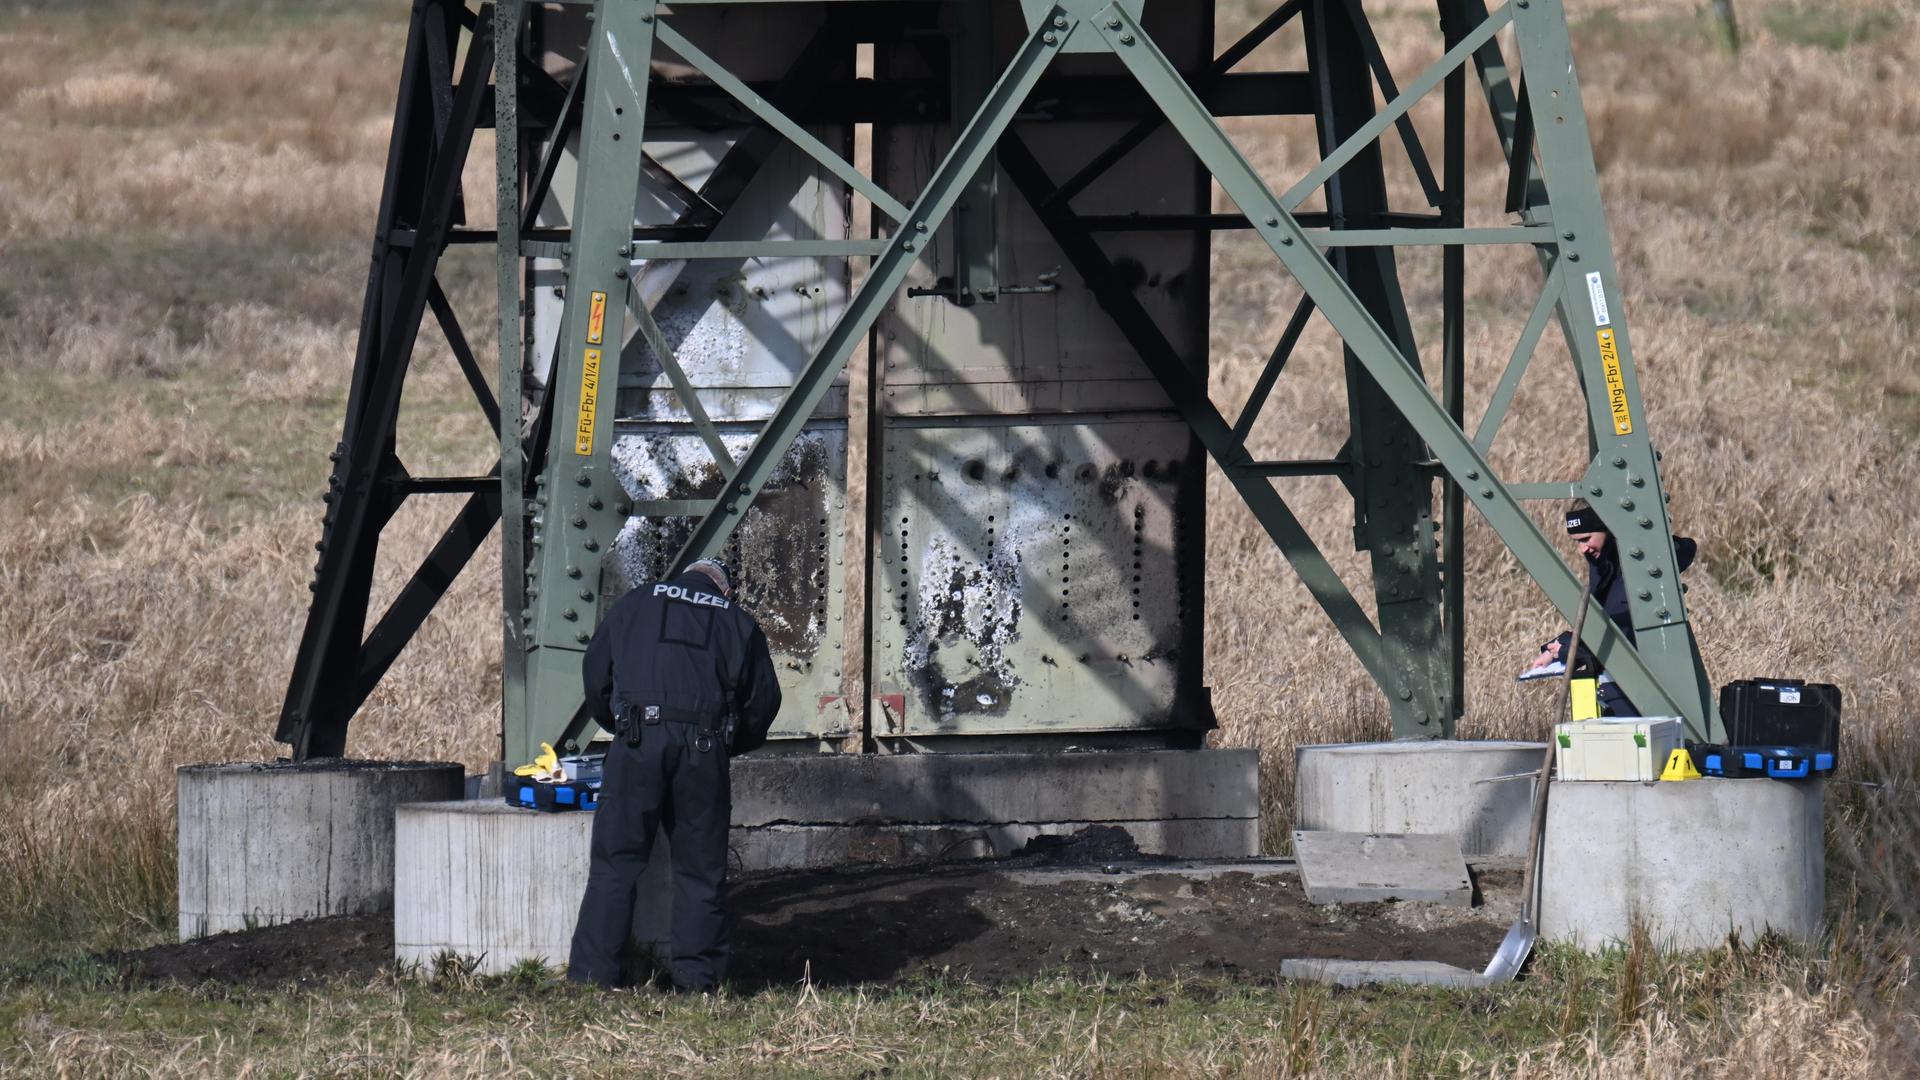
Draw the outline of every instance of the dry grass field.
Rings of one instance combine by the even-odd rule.
[[[305,604],[328,451],[338,434],[406,10],[404,0],[82,0],[0,6],[0,763],[0,1072],[95,1074],[798,1073],[1061,1075],[1375,1074],[1867,1076],[1920,1068],[1913,961],[1920,907],[1920,736],[1910,722],[1920,575],[1912,522],[1920,484],[1920,81],[1920,24],[1903,0],[1740,0],[1747,49],[1736,59],[1718,45],[1703,0],[1568,0],[1643,384],[1680,530],[1703,541],[1688,600],[1715,680],[1785,673],[1840,683],[1848,693],[1843,782],[1830,787],[1831,936],[1822,945],[1663,958],[1642,945],[1597,961],[1549,952],[1525,988],[1471,993],[1335,994],[1284,986],[1042,981],[1017,992],[942,982],[867,992],[794,991],[695,1003],[637,995],[608,1004],[532,977],[482,985],[457,977],[277,993],[121,988],[90,953],[165,938],[173,924],[173,767],[181,762],[275,756],[271,734]],[[1216,472],[1210,489],[1209,671],[1226,743],[1263,749],[1270,829],[1284,828],[1295,744],[1384,736],[1386,711],[1337,637]],[[497,559],[490,549],[463,577],[355,723],[356,754],[488,762],[498,746]],[[1471,522],[1468,737],[1538,735],[1549,702],[1513,684],[1512,671],[1556,627],[1545,604],[1486,529]],[[1214,250],[1214,391],[1231,415],[1291,307],[1263,249],[1229,235]],[[405,408],[403,457],[419,468],[485,469],[490,439],[442,342],[426,334]],[[1496,447],[1495,465],[1523,480],[1566,478],[1580,469],[1577,399],[1549,340]],[[1277,456],[1322,457],[1344,436],[1337,349],[1321,327],[1278,385],[1257,439]],[[1470,414],[1485,400],[1538,287],[1536,271],[1511,254],[1470,264]],[[1361,580],[1335,489],[1289,480],[1296,509],[1350,580]],[[1431,59],[1424,4],[1371,1],[1397,72]],[[1245,125],[1250,156],[1271,180],[1305,172],[1314,151],[1297,129]],[[1427,355],[1438,357],[1438,254],[1402,263]],[[432,505],[407,508],[381,580],[391,590],[438,526]],[[492,264],[482,257],[445,276],[462,311],[486,310]],[[475,147],[470,213],[489,215],[491,142]],[[1496,221],[1501,180],[1490,172],[1472,195],[1478,220]],[[1241,4],[1223,2],[1222,37],[1250,21]],[[1476,161],[1496,160],[1490,136],[1475,129]],[[1395,177],[1395,199],[1415,202],[1410,176]],[[1437,136],[1437,107],[1415,116]]]

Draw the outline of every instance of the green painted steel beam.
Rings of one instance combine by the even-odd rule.
[[[1552,245],[1555,241],[1554,230],[1549,226],[1511,226],[1488,228],[1303,229],[1314,246],[1322,248],[1351,247],[1392,247],[1461,245],[1470,246],[1515,245]]]
[[[742,460],[726,491],[698,523],[674,562],[675,569],[718,551],[737,527],[742,512],[774,473],[790,445],[873,324],[905,280],[920,248],[953,208],[969,179],[984,165],[1020,107],[1077,24],[1057,8],[1024,41],[970,123],[961,132],[910,211],[902,216],[903,227],[890,238],[837,322],[805,366]]]
[[[1562,482],[1542,482],[1536,483],[1510,482],[1506,484],[1507,490],[1517,499],[1525,501],[1566,501],[1577,497],[1579,489],[1579,481],[1566,481]]]
[[[574,722],[583,699],[579,662],[597,618],[602,556],[624,523],[624,491],[611,468],[611,451],[630,268],[631,240],[643,148],[649,69],[657,23],[654,0],[599,0],[591,27],[579,143],[582,164],[574,190],[572,248],[567,261],[567,292],[547,390],[552,423],[544,468],[537,480],[527,592],[531,617],[526,632],[526,685],[521,712],[506,716],[504,752],[508,761],[531,760],[541,741],[552,741]]]
[[[703,73],[715,84],[804,153],[871,201],[874,207],[902,226],[909,220],[909,210],[889,193],[835,153],[803,126],[786,115],[671,26],[663,23],[658,29],[661,42]]]
[[[1417,436],[1349,348],[1343,352],[1351,446],[1339,456],[1353,460],[1354,469],[1339,475],[1351,494],[1354,544],[1367,554],[1379,631],[1394,669],[1388,696],[1394,738],[1426,738],[1451,735],[1451,713],[1440,570],[1434,543],[1433,474],[1416,466],[1429,455]],[[1334,152],[1373,119],[1374,84],[1366,66],[1351,59],[1365,52],[1369,35],[1364,16],[1352,5],[1322,4],[1308,8],[1304,20],[1305,42],[1317,96],[1318,141],[1323,154]],[[1419,371],[1422,362],[1400,286],[1396,254],[1390,247],[1335,248],[1330,262],[1370,315],[1384,328],[1407,363]],[[1391,212],[1384,170],[1383,138],[1352,153],[1345,166],[1329,176],[1324,193],[1324,207],[1335,220],[1376,220]],[[1379,89],[1390,98],[1399,96],[1384,84]]]
[[[664,259],[721,259],[732,260],[812,257],[875,257],[885,250],[886,242],[879,240],[764,240],[754,241],[647,242],[634,244],[633,258],[637,260]]]
[[[1312,298],[1303,295],[1242,408],[1232,428],[1233,437],[1243,443],[1257,420],[1282,370],[1290,358],[1313,311]]]
[[[628,310],[633,315],[640,336],[665,374],[698,434],[705,444],[723,477],[731,477],[735,463],[674,352],[654,318],[629,280],[629,287],[622,293]]]
[[[1548,320],[1556,310],[1560,295],[1561,272],[1557,261],[1549,271],[1542,291],[1534,306],[1498,383],[1484,411],[1474,437],[1474,446],[1483,455],[1488,452],[1521,381],[1529,367]]]
[[[1584,601],[1590,608],[1583,639],[1644,713],[1683,715],[1695,735],[1709,734],[1717,722],[1705,694],[1691,694],[1690,682],[1705,682],[1696,657],[1677,657],[1672,649],[1658,648],[1647,659],[1628,642],[1575,578],[1556,547],[1539,530],[1464,433],[1331,266],[1186,85],[1172,65],[1121,6],[1109,4],[1091,22],[1162,109],[1229,196],[1256,224],[1257,231],[1428,445],[1450,475],[1466,489],[1473,504],[1560,611],[1569,618]],[[1561,62],[1569,64],[1563,20],[1558,27]],[[1534,7],[1548,6],[1551,19],[1561,19],[1557,2],[1532,0]],[[1553,63],[1554,50],[1542,46],[1537,62]],[[1563,107],[1577,114],[1577,98]],[[1659,502],[1658,486],[1647,497]],[[1552,38],[1543,25],[1537,36]],[[1590,149],[1580,146],[1590,166]],[[1461,45],[1476,41],[1471,33]]]
[[[501,713],[503,752],[506,729],[527,715],[525,623],[519,614],[526,608],[527,539],[525,498],[527,461],[521,426],[526,345],[524,313],[524,262],[512,240],[521,230],[522,170],[518,100],[521,28],[526,17],[522,0],[498,0],[494,11],[495,59],[494,88],[497,190],[496,259],[499,377],[497,381],[501,421],[498,431],[499,447],[503,659]]]
[[[1497,13],[1476,27],[1469,35],[1430,66],[1370,121],[1355,131],[1339,148],[1324,156],[1321,164],[1292,186],[1279,201],[1279,208],[1291,212],[1315,190],[1319,188],[1364,148],[1375,143],[1383,132],[1440,84],[1449,73],[1467,61],[1481,44],[1490,40],[1510,19],[1510,8],[1504,5]]]
[[[1591,141],[1560,0],[1533,0],[1514,15],[1515,39],[1523,62],[1537,143],[1543,163],[1542,180],[1560,239],[1562,318],[1571,324],[1571,348],[1586,392],[1595,457],[1583,489],[1625,555],[1621,563],[1636,641],[1635,658],[1643,662],[1696,737],[1718,742],[1725,738],[1715,699],[1687,618],[1664,493],[1633,359],[1632,344],[1592,156]],[[1650,715],[1639,691],[1609,666],[1627,694]]]
[[[996,302],[1000,291],[997,225],[997,168],[991,158],[968,182],[955,208],[953,222],[953,286],[958,303]],[[952,14],[955,21],[950,76],[951,123],[957,135],[964,117],[972,116],[992,86],[995,74],[992,3],[959,4]]]

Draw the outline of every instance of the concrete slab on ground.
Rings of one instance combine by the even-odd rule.
[[[1466,855],[1525,856],[1529,840],[1532,780],[1514,775],[1537,772],[1545,752],[1544,743],[1508,741],[1409,740],[1393,742],[1299,746],[1296,755],[1296,826],[1308,830],[1371,833],[1450,833]]]
[[[1672,949],[1714,948],[1736,935],[1747,942],[1769,930],[1804,942],[1816,939],[1821,931],[1824,906],[1824,782],[1709,778],[1684,782],[1555,782],[1549,794],[1541,883],[1541,937],[1569,942],[1591,952],[1628,939],[1635,920],[1642,922],[1657,947]]]
[[[1457,843],[1449,834],[1372,834],[1301,830],[1292,833],[1294,850],[1307,899],[1316,904],[1406,900],[1469,907],[1472,901],[1472,882]]]
[[[1280,972],[1283,978],[1320,982],[1350,988],[1367,985],[1392,984],[1452,987],[1476,987],[1488,985],[1488,980],[1481,974],[1441,962],[1401,960],[1389,961],[1302,959],[1283,960]]]

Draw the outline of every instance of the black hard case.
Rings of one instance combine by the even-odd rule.
[[[1785,746],[1811,748],[1837,753],[1841,712],[1841,690],[1830,684],[1804,683],[1794,679],[1744,679],[1722,686],[1720,693],[1720,711],[1728,732],[1728,746]]]

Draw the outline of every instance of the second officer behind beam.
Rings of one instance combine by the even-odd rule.
[[[637,883],[648,862],[657,828],[670,839],[673,885],[671,974],[677,989],[711,991],[724,978],[728,955],[727,846],[731,809],[728,757],[761,747],[782,701],[766,637],[752,618],[732,602],[732,574],[718,560],[700,560],[672,580],[638,587],[617,602],[594,635],[585,656],[583,672],[588,705],[617,736],[607,754],[598,809],[594,813],[589,876],[571,949],[568,977],[609,987],[617,982],[633,919]]]

